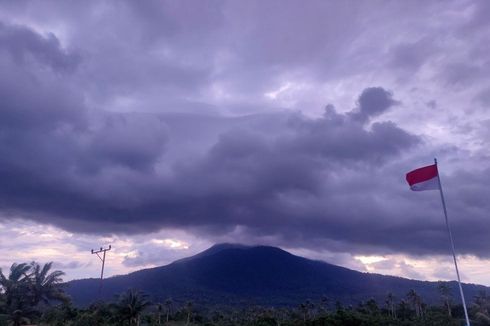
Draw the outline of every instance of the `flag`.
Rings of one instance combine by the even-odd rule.
[[[436,189],[440,190],[440,194],[446,225],[451,246],[454,263],[461,297],[466,321],[466,326],[470,326],[470,321],[468,315],[466,304],[458,268],[453,239],[448,220],[447,211],[441,184],[438,172],[437,161],[438,160],[434,159],[435,164],[416,169],[406,174],[406,178],[411,190],[416,191],[431,190]]]
[[[411,190],[416,191],[432,190],[439,189],[439,178],[438,173],[437,164],[431,165],[416,169],[406,174],[406,179],[409,185]]]

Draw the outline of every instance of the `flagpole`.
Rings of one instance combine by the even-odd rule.
[[[460,276],[455,253],[455,249],[452,234],[448,220],[448,216],[441,182],[440,177],[438,170],[437,170],[439,187],[441,199],[442,204],[445,217],[446,226],[451,246],[454,263],[458,282],[459,288],[464,310],[467,326],[470,326],[470,322],[469,319],[465,300],[461,283]],[[434,161],[437,169],[437,160],[434,157]]]

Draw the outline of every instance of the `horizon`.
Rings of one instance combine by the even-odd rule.
[[[12,263],[54,261],[54,268],[66,272],[65,280],[100,275],[99,261],[89,250],[110,245],[114,248],[107,255],[106,277],[161,265],[193,255],[217,243],[255,243],[279,247],[293,254],[360,271],[423,280],[452,280],[456,278],[438,192],[411,192],[404,174],[438,160],[462,282],[490,286],[489,200],[490,86],[488,1],[400,2],[311,1],[306,4],[295,1],[184,1],[174,2],[90,1],[79,3],[50,0],[42,3],[27,0],[15,2],[0,1],[0,249],[0,266],[5,272]]]

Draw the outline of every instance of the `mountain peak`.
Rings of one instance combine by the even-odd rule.
[[[210,251],[219,251],[229,249],[240,249],[249,248],[253,246],[243,244],[235,243],[217,243],[219,244],[215,244],[203,252]]]
[[[246,251],[266,251],[271,254],[274,253],[279,253],[287,255],[292,256],[290,253],[280,248],[271,246],[263,245],[249,245],[234,243],[218,243],[198,254],[188,258],[200,258],[220,253],[224,251],[234,250],[236,249]]]
[[[240,302],[267,305],[295,305],[308,299],[317,300],[325,295],[341,302],[350,304],[371,298],[378,300],[384,300],[386,293],[391,292],[400,297],[404,296],[410,289],[414,289],[428,302],[437,302],[440,298],[437,288],[437,283],[424,282],[374,274],[364,273],[294,255],[277,247],[224,243],[219,243],[194,256],[185,258],[168,265],[134,272],[129,274],[105,279],[102,297],[108,299],[128,288],[136,288],[158,298],[171,297],[180,302],[191,301],[202,304],[236,304]],[[90,303],[98,289],[99,281],[87,279],[69,282],[68,291],[77,303],[84,305]],[[465,284],[465,289],[471,296],[485,287]]]

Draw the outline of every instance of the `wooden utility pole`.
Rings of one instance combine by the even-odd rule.
[[[102,262],[101,272],[98,295],[99,295],[99,299],[101,297],[102,287],[103,276],[105,264],[106,252],[110,250],[111,250],[111,245],[109,245],[108,248],[99,247],[101,248],[95,252],[93,248],[91,251],[92,254],[96,254],[98,257]],[[102,257],[98,254],[102,253]]]

